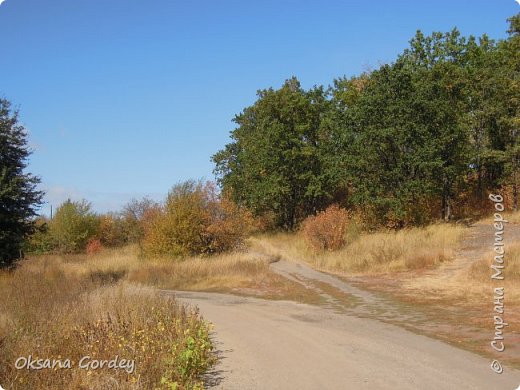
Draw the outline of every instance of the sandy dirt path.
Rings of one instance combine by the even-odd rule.
[[[489,369],[489,360],[432,339],[412,333],[401,328],[366,318],[361,318],[336,312],[332,309],[285,301],[271,301],[213,293],[177,292],[176,297],[182,301],[198,306],[203,316],[214,324],[214,335],[222,360],[208,376],[207,383],[209,388],[232,390],[263,389],[325,389],[418,390],[463,390],[467,389],[498,390],[515,390],[520,383],[520,372],[508,368],[502,375],[495,374]]]
[[[455,277],[460,273],[465,271],[475,262],[481,259],[484,255],[492,253],[495,232],[491,222],[478,222],[468,228],[464,239],[459,250],[455,254],[455,260],[444,263],[439,267],[427,273],[423,277],[427,279],[445,281]],[[504,231],[504,241],[506,245],[506,250],[509,245],[520,242],[520,224],[506,224]]]

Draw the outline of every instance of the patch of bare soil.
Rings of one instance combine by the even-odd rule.
[[[505,331],[506,352],[495,354],[490,345],[494,335],[493,312],[493,292],[490,288],[489,299],[484,300],[451,291],[459,285],[459,281],[473,264],[492,250],[494,241],[494,231],[491,223],[478,223],[469,228],[454,259],[434,269],[386,275],[345,278],[352,284],[358,287],[386,297],[395,303],[416,311],[415,320],[409,321],[409,316],[395,316],[386,320],[423,334],[435,337],[488,357],[498,358],[502,361],[514,367],[520,367],[520,302],[510,301],[506,294],[506,312],[504,316],[509,325]],[[505,240],[506,246],[520,241],[520,225],[509,224],[505,230]]]

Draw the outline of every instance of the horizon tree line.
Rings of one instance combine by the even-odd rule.
[[[258,91],[256,102],[234,117],[236,127],[231,133],[231,142],[212,157],[219,184],[240,205],[245,205],[257,216],[271,216],[275,227],[292,230],[304,219],[334,203],[360,212],[375,225],[398,227],[423,224],[436,220],[448,220],[480,214],[485,207],[485,193],[498,188],[507,192],[513,209],[518,210],[520,148],[518,140],[520,92],[520,13],[509,19],[508,38],[496,41],[485,35],[478,38],[462,36],[456,28],[446,33],[435,32],[427,36],[418,30],[407,48],[393,62],[351,78],[339,77],[330,87],[318,86],[305,90],[294,76],[276,90],[271,88]]]

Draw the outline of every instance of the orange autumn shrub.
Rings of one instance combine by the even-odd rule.
[[[345,237],[348,224],[348,219],[349,215],[347,211],[337,205],[332,205],[325,210],[319,213],[315,216],[311,216],[305,219],[301,227],[301,231],[308,246],[315,251],[333,251],[342,248],[345,244]]]
[[[195,255],[218,253],[240,247],[249,231],[253,220],[249,212],[233,203],[225,197],[220,197],[212,183],[205,183],[188,181],[174,186],[168,195],[164,207],[157,209],[147,217],[144,226],[144,236],[142,247],[144,254],[150,256],[162,256],[179,257]]]

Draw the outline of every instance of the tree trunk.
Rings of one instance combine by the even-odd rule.
[[[513,211],[518,211],[518,188],[516,184],[514,184],[513,187]]]
[[[450,187],[446,178],[444,181],[442,196],[442,218],[446,223],[451,217],[451,210]]]
[[[515,212],[518,211],[518,192],[517,175],[517,171],[515,168],[513,175],[513,183],[512,187],[513,197],[513,209]]]
[[[482,201],[484,198],[483,178],[483,176],[482,167],[480,163],[480,158],[479,158],[477,163],[478,165],[478,187],[477,191],[478,191],[477,195],[479,200]]]

